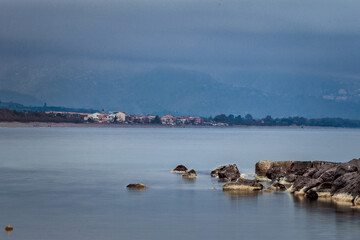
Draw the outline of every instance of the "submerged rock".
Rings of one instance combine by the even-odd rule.
[[[143,190],[149,187],[146,186],[146,185],[139,183],[135,184],[129,184],[125,187],[129,189],[139,190]]]
[[[196,171],[193,169],[190,170],[186,172],[181,176],[184,178],[196,178],[197,176]]]
[[[185,173],[188,169],[183,165],[179,165],[170,172],[172,173]]]
[[[221,166],[212,171],[211,174],[212,177],[217,177],[222,180],[227,181],[234,181],[240,178],[240,176],[241,176],[236,164],[232,164],[232,165]]]
[[[223,185],[223,189],[224,191],[229,190],[248,191],[258,191],[263,189],[263,185],[254,180],[244,179],[239,179],[235,182],[233,182],[227,183]]]

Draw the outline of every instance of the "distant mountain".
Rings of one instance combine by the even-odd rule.
[[[0,102],[0,109],[7,109],[19,111],[23,111],[40,112],[51,111],[68,112],[87,113],[92,113],[99,112],[99,110],[90,109],[78,108],[70,108],[54,106],[49,106],[43,105],[45,106],[26,106],[22,104],[11,102]]]
[[[122,110],[130,113],[141,114],[153,113],[161,115],[167,113],[178,115],[189,115],[212,116],[223,113],[228,114],[244,115],[250,113],[255,117],[262,117],[268,115],[275,117],[302,116],[310,118],[327,117],[340,117],[354,119],[360,119],[360,86],[359,81],[345,81],[320,79],[315,81],[309,79],[303,80],[296,78],[287,80],[283,78],[269,82],[257,79],[220,82],[207,74],[183,69],[157,69],[136,74],[121,75],[111,71],[94,73],[88,72],[63,74],[54,78],[44,76],[40,79],[30,76],[31,82],[26,93],[35,96],[31,99],[46,99],[47,104],[64,106],[113,110]],[[30,101],[31,96],[26,95],[27,99],[15,102],[25,103]],[[20,96],[15,92],[13,96]]]
[[[33,96],[26,94],[22,94],[14,91],[6,90],[0,90],[0,101],[5,102],[12,102],[21,103],[30,106],[37,106],[42,105],[45,103],[34,97]]]

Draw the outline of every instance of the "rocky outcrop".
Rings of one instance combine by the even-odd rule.
[[[170,172],[172,173],[181,173],[181,174],[185,173],[188,169],[183,165],[179,165]]]
[[[263,185],[256,181],[257,180],[242,179],[238,179],[237,181],[224,184],[223,187],[223,191],[245,191],[258,191],[263,189]]]
[[[190,178],[192,179],[197,177],[196,171],[193,169],[190,170],[186,172],[182,175],[183,178],[187,178],[191,179]]]
[[[284,182],[293,183],[289,191],[297,195],[301,195],[309,199],[314,200],[319,198],[328,197],[338,201],[343,201],[352,203],[353,205],[360,204],[360,159],[354,159],[346,163],[337,163],[321,161],[308,161],[292,162],[289,167],[281,162],[280,166],[272,162],[268,162],[260,161],[257,165],[258,173],[263,174],[266,169],[265,176],[277,184]],[[269,189],[276,190],[280,187],[274,184]]]
[[[137,184],[130,184],[126,186],[126,188],[134,190],[143,190],[147,188],[147,186],[143,184],[139,183],[135,183]]]
[[[232,164],[232,165],[221,166],[212,171],[211,174],[212,177],[217,177],[221,180],[228,181],[235,181],[239,179],[240,177],[241,176],[236,164]]]

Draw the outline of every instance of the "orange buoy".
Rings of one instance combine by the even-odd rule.
[[[13,226],[9,225],[8,224],[5,228],[5,231],[9,232],[13,231]]]

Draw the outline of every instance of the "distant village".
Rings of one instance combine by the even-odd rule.
[[[105,113],[104,110],[102,112],[90,113],[63,112],[55,111],[49,111],[45,113],[48,115],[76,119],[82,120],[85,122],[91,123],[108,124],[112,123],[117,124],[159,124],[172,126],[187,125],[215,126],[228,126],[228,123],[221,123],[209,120],[206,120],[200,117],[188,116],[184,116],[176,117],[172,115],[168,114],[163,116],[147,115],[134,115],[128,114],[122,111],[114,111],[109,113]]]

